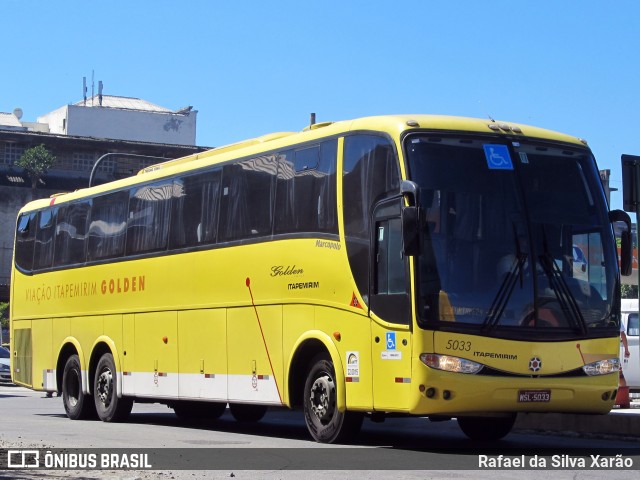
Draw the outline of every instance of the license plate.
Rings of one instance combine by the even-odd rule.
[[[523,403],[532,403],[549,402],[551,397],[551,390],[518,390],[518,402]]]

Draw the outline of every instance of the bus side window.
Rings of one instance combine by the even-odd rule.
[[[294,151],[283,152],[279,155],[276,206],[275,233],[320,232],[337,234],[336,175],[337,140],[331,140],[321,144]]]
[[[170,245],[171,249],[181,248],[203,244],[211,244],[217,242],[217,233],[220,197],[221,175],[221,168],[211,171],[188,176],[174,182]]]
[[[223,241],[249,239],[271,235],[274,194],[273,184],[277,169],[276,155],[272,154],[254,158],[230,165],[226,165],[223,169],[223,179],[220,218],[219,238]]]
[[[120,257],[124,254],[124,250],[129,194],[127,190],[104,195],[94,198],[91,213],[91,220],[88,232],[88,246],[87,261]]]
[[[85,244],[87,229],[88,216],[91,204],[88,200],[84,202],[68,204],[60,207],[58,211],[58,216],[55,237],[54,266],[63,266],[73,264],[81,263],[85,261]]]
[[[126,247],[127,255],[162,250],[166,249],[168,237],[171,201],[173,190],[173,181],[143,186],[133,191],[129,203],[129,213],[127,221],[127,234]]]
[[[331,140],[321,144],[320,162],[317,169],[322,175],[321,179],[315,182],[314,197],[314,202],[317,198],[317,214],[318,230],[322,232],[338,234],[336,186],[337,156],[337,140]]]
[[[31,271],[33,267],[34,244],[35,240],[36,223],[36,213],[32,212],[33,213],[22,214],[18,220],[16,236],[16,245],[15,260],[17,267],[24,271]]]
[[[57,208],[40,211],[38,218],[36,235],[34,249],[34,270],[49,268],[52,266],[54,243],[54,233]]]

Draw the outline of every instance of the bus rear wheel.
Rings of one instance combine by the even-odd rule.
[[[229,404],[230,412],[236,421],[248,423],[254,423],[260,421],[265,415],[268,407],[264,405],[242,404],[234,404]]]
[[[460,417],[457,419],[459,426],[465,435],[473,440],[486,441],[500,440],[504,437],[511,431],[516,419],[516,413],[511,415],[502,417]]]
[[[97,366],[94,381],[94,397],[96,410],[99,418],[105,422],[116,422],[121,421],[127,418],[131,412],[133,404],[133,399],[128,397],[118,397],[116,389],[116,371],[114,359],[111,353],[105,353],[100,359]]]
[[[315,357],[308,372],[304,390],[304,414],[307,427],[314,440],[323,443],[347,442],[358,433],[361,427],[363,419],[363,414],[358,412],[340,412],[337,407],[337,389],[335,381],[335,372],[333,364],[329,356],[324,353]]]
[[[62,389],[63,404],[68,418],[72,420],[81,420],[95,417],[95,408],[91,396],[82,392],[82,381],[80,360],[77,354],[73,354],[66,361],[63,372]]]

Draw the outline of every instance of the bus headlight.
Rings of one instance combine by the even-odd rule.
[[[608,359],[602,360],[588,364],[582,367],[583,371],[590,376],[600,375],[604,375],[618,372],[620,367],[619,358],[612,358]]]
[[[424,353],[420,355],[420,360],[426,365],[432,368],[450,372],[470,374],[475,374],[481,371],[484,365],[469,360],[457,357],[445,355],[431,354]]]

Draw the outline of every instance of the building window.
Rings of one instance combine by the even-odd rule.
[[[56,159],[55,170],[73,170],[73,155],[69,152],[62,152],[57,154]]]
[[[115,171],[116,160],[115,159],[111,157],[112,158],[107,158],[101,162],[99,167],[98,168],[99,172],[112,173]]]
[[[89,171],[92,169],[96,159],[94,152],[73,152],[73,170],[85,171]]]
[[[25,150],[24,146],[14,143],[6,143],[4,151],[4,164],[11,166],[13,166],[16,161],[21,157]]]

